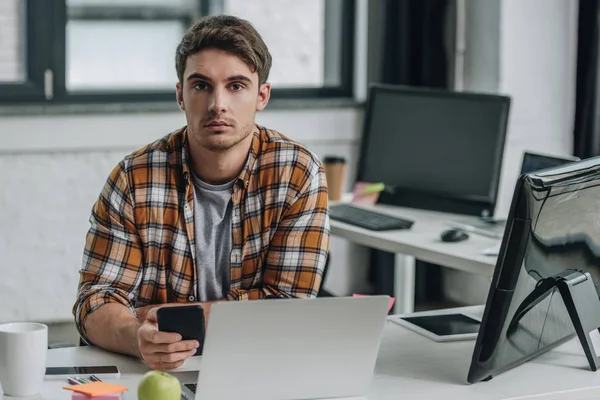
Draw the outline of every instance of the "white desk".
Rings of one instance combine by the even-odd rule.
[[[361,207],[413,220],[412,229],[376,232],[330,219],[331,234],[349,240],[358,244],[396,254],[395,265],[394,283],[396,302],[395,312],[400,313],[409,313],[413,311],[414,305],[415,281],[415,259],[437,264],[446,267],[492,277],[497,257],[479,254],[482,250],[497,244],[500,240],[473,234],[466,240],[459,242],[441,242],[440,233],[450,228],[451,223],[480,223],[475,217],[423,210],[382,205]]]
[[[551,398],[569,399],[600,398],[600,372],[591,372],[578,341],[572,341],[523,365],[497,376],[490,381],[470,385],[465,382],[475,341],[436,343],[392,322],[388,322],[385,329],[368,400],[429,399],[503,399],[568,391],[573,392],[556,395]],[[106,380],[130,387],[122,398],[132,400],[137,398],[136,392],[137,384],[147,369],[141,362],[131,358],[115,355],[90,347],[49,350],[48,366],[95,365],[118,365],[123,374],[119,380]],[[28,400],[70,400],[70,392],[60,389],[67,384],[61,381],[46,381],[41,395]],[[195,371],[201,368],[201,357],[195,357],[184,364],[180,371]],[[482,313],[482,307],[468,307],[464,310],[475,315]]]

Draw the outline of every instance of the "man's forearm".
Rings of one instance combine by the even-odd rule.
[[[90,314],[85,321],[85,330],[90,341],[94,344],[107,350],[123,354],[135,356],[139,356],[139,352],[137,340],[137,332],[141,324],[128,308],[119,303],[109,303],[102,306]]]

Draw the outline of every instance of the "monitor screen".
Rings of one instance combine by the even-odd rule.
[[[548,168],[559,166],[567,163],[580,160],[579,158],[571,156],[560,156],[548,155],[536,153],[528,152],[528,151],[524,153],[523,158],[521,169],[521,174],[533,172]]]
[[[493,208],[495,204],[502,160],[509,107],[509,97],[397,86],[372,85],[365,120],[360,164],[357,177],[359,181],[382,182],[401,191],[411,191],[451,198],[480,201]]]
[[[541,171],[521,175],[517,182],[506,227],[503,238],[468,376],[468,382],[476,382],[490,378],[553,348],[574,336],[574,328],[561,296],[556,289],[547,292],[547,297],[540,297],[540,303],[532,302],[542,285],[569,270],[575,269],[590,273],[597,292],[600,274],[600,156]]]

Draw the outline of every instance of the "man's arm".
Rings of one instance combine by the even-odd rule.
[[[107,350],[118,353],[141,357],[138,347],[137,338],[138,331],[142,324],[131,312],[127,307],[117,303],[108,303],[91,313],[85,322],[85,330],[88,334],[88,340]]]
[[[123,161],[111,173],[98,199],[94,205],[90,219],[90,227],[87,233],[77,297],[73,309],[76,325],[83,339],[103,348],[128,354],[135,353],[132,349],[135,342],[131,333],[134,329],[135,313],[132,302],[139,288],[141,278],[142,248],[134,221],[134,211]],[[113,332],[120,339],[129,339],[129,343],[117,342]],[[97,311],[99,314],[90,319]]]
[[[110,351],[141,357],[153,369],[172,369],[178,367],[189,357],[193,355],[199,344],[195,341],[183,341],[179,334],[158,331],[155,312],[149,311],[142,321],[138,319],[132,302],[139,291],[143,263],[142,246],[134,221],[134,209],[123,161],[112,172],[98,200],[93,207],[89,230],[87,234],[77,300],[73,308],[77,327],[83,339]]]
[[[156,308],[148,310],[145,320],[141,323],[133,316],[127,308],[119,304],[114,303],[104,305],[90,315],[85,324],[95,327],[88,330],[90,340],[95,343],[102,343],[102,347],[110,351],[141,357],[151,369],[168,370],[181,366],[186,359],[194,355],[199,344],[195,341],[182,341],[180,334],[157,331]]]
[[[262,286],[246,290],[230,290],[227,297],[231,300],[250,300],[261,299],[268,296],[304,298],[316,297],[321,285],[323,271],[328,253],[330,232],[329,227],[327,189],[324,170],[320,164],[314,162],[308,170],[308,175],[297,197],[286,211],[270,244],[264,267],[263,282]]]

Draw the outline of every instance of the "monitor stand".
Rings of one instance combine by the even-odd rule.
[[[519,321],[527,312],[553,292],[556,287],[562,298],[581,344],[592,371],[596,371],[600,366],[600,358],[597,354],[589,334],[595,330],[600,332],[600,301],[594,283],[590,274],[579,270],[570,269],[564,271],[560,274],[540,280],[532,293],[525,298],[518,308],[508,328],[507,334],[515,331]]]

